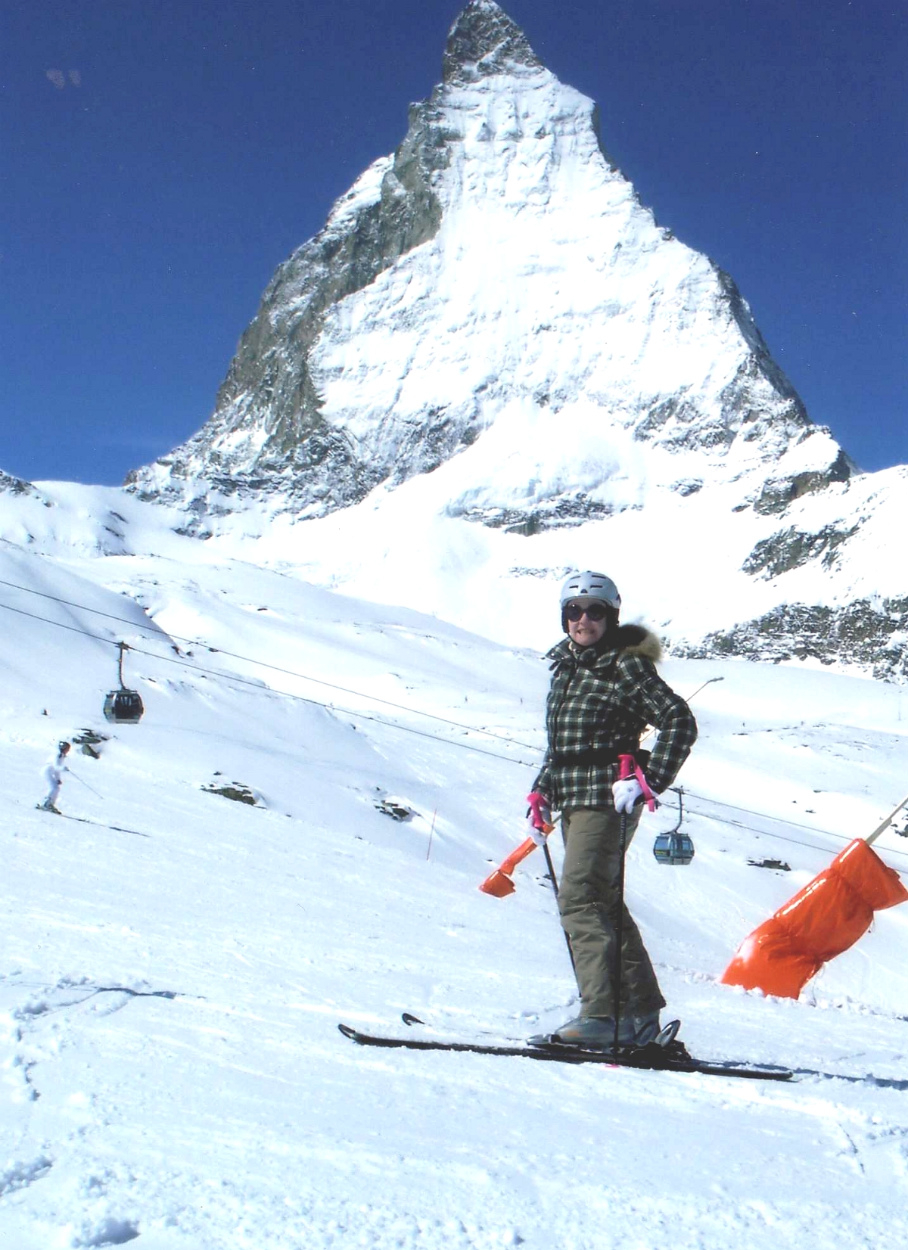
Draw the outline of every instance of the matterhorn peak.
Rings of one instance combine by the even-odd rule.
[[[676,652],[687,638],[688,654],[793,647],[808,618],[801,612],[777,619],[774,583],[801,571],[825,590],[827,574],[841,568],[842,595],[852,594],[845,548],[857,530],[846,505],[854,468],[828,430],[815,424],[769,351],[733,279],[662,227],[600,145],[595,102],[558,80],[536,57],[522,31],[493,0],[470,0],[452,26],[444,55],[444,81],[409,111],[409,128],[394,153],[379,157],[336,202],[322,230],[279,267],[242,339],[207,424],[185,444],[127,479],[139,497],[178,505],[186,532],[213,538],[253,524],[270,535],[293,526],[292,553],[316,576],[325,533],[343,534],[345,578],[373,577],[366,594],[420,583],[408,573],[395,582],[391,546],[369,555],[367,539],[381,544],[387,517],[406,516],[402,558],[412,564],[410,536],[456,533],[475,564],[487,558],[529,579],[552,576],[578,559],[576,543],[588,533],[593,566],[601,551],[657,550],[661,584],[677,576],[679,588],[658,610],[664,623],[686,606],[670,640]],[[706,550],[713,580],[737,579],[748,607],[718,623],[686,589],[701,577]],[[864,606],[835,617],[835,630],[901,631],[908,609],[895,603],[880,616]],[[819,640],[809,653],[829,657],[830,608],[813,597],[808,622]],[[443,558],[428,539],[421,575]]]
[[[445,84],[464,83],[502,72],[512,72],[519,66],[535,69],[542,68],[542,64],[533,51],[524,33],[494,0],[470,0],[453,24],[448,36],[443,63],[443,76]]]

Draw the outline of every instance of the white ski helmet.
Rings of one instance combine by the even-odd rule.
[[[582,598],[601,601],[616,611],[620,610],[621,598],[615,583],[607,576],[601,573],[587,570],[572,572],[562,586],[560,601],[562,609],[570,600]]]

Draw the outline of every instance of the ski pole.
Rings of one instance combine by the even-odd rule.
[[[72,777],[79,781],[94,794],[98,797],[103,800],[103,795],[102,795],[77,774],[75,774],[71,768],[66,769]]]
[[[543,843],[543,848],[549,876],[552,883],[553,891],[557,904],[559,894],[558,885],[554,866],[547,841]],[[562,925],[562,931],[564,935],[573,972],[578,985],[578,994],[580,989],[574,957],[569,935]]]
[[[617,1051],[619,1044],[619,1033],[621,1017],[621,1000],[623,924],[625,878],[625,858],[627,843],[627,812],[620,812],[620,819],[618,898],[618,909],[615,934],[616,938],[616,947],[614,961],[614,978],[615,1016],[613,1044],[612,1049]],[[623,770],[626,757],[621,757]]]
[[[625,860],[627,845],[627,811],[621,811],[620,817],[618,896],[618,907],[615,930],[616,944],[613,976],[614,980],[615,1019],[613,1050],[617,1050],[619,1045],[619,1033],[621,1017],[621,1001],[623,924],[625,881]],[[626,780],[636,775],[648,804],[651,808],[655,808],[655,800],[632,754],[620,754],[619,759],[619,769],[618,780]]]
[[[627,846],[627,833],[628,813],[624,810],[620,814],[620,833],[619,846],[620,852],[618,886],[618,909],[616,925],[616,949],[614,962],[615,1000],[615,1023],[613,1049],[617,1051],[621,1016],[620,998],[621,994],[623,929],[624,925],[625,861]],[[650,810],[654,811],[657,805],[655,797],[648,785],[645,777],[634,756],[630,754],[622,754],[618,756],[619,770],[618,780],[625,780],[636,777],[642,792],[642,799]]]

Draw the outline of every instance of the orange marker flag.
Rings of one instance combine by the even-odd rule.
[[[516,888],[511,878],[515,868],[540,844],[532,837],[528,837],[521,843],[479,887],[481,891],[496,897],[504,897],[514,892]],[[554,825],[547,824],[544,831],[546,835],[554,829]]]
[[[478,888],[482,891],[496,897],[504,897],[515,891],[515,887],[511,877],[517,865],[535,849],[537,844],[531,837],[522,842]]]
[[[742,943],[721,979],[724,984],[762,989],[767,994],[797,999],[803,986],[819,971],[822,965],[851,947],[869,928],[875,912],[908,901],[908,894],[897,873],[885,865],[871,849],[870,844],[890,825],[899,811],[908,804],[908,795],[867,839],[854,839],[830,864]]]

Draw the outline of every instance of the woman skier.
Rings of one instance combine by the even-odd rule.
[[[560,810],[565,852],[559,895],[561,921],[570,941],[581,998],[580,1015],[559,1028],[552,1038],[592,1048],[611,1049],[616,1039],[620,1045],[643,1045],[657,1037],[665,1001],[640,933],[622,900],[621,821],[626,820],[625,851],[639,823],[645,791],[637,779],[618,780],[618,755],[631,754],[642,767],[649,787],[656,795],[671,785],[697,737],[697,725],[686,703],[659,677],[655,665],[662,653],[658,638],[641,626],[619,624],[620,596],[613,581],[600,572],[572,572],[561,589],[562,628],[568,636],[547,654],[553,670],[546,715],[548,750],[529,800],[533,825],[541,831],[551,810]],[[619,908],[623,908],[621,924],[621,984],[618,999],[614,985]],[[640,736],[648,724],[657,727],[658,737],[651,754],[639,751]]]

